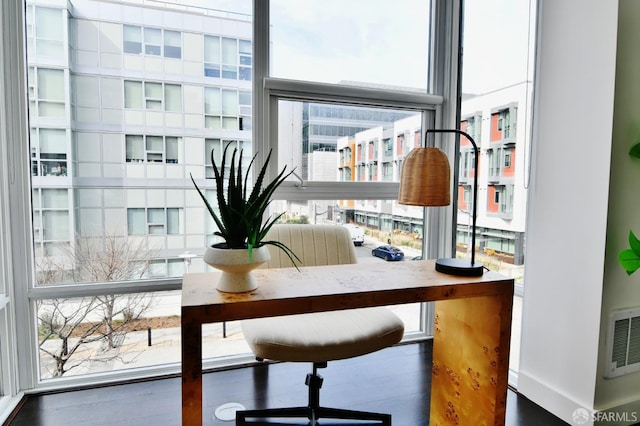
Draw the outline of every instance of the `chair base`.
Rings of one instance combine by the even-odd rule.
[[[353,420],[358,421],[358,425],[362,426],[369,425],[391,426],[391,415],[343,409],[321,407],[319,403],[319,392],[323,382],[323,378],[316,372],[320,368],[326,368],[327,362],[317,362],[313,364],[313,373],[308,374],[304,383],[309,387],[309,401],[307,407],[274,408],[270,409],[261,409],[238,411],[236,413],[236,425],[257,424],[276,424],[274,423],[265,423],[264,419],[291,418],[304,418],[309,420],[308,425],[313,426],[319,425],[318,419]],[[256,421],[250,421],[246,419],[256,419]]]
[[[289,408],[283,408],[263,409],[240,411],[236,412],[236,425],[244,425],[258,422],[262,422],[266,419],[293,418],[305,418],[309,420],[309,425],[314,426],[319,425],[318,420],[322,419],[345,420],[357,420],[359,426],[372,425],[391,426],[391,415],[350,410],[321,407],[293,407]],[[255,419],[255,422],[250,420],[247,419]],[[365,421],[369,423],[361,423]]]

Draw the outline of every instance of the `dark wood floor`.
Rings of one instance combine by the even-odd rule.
[[[394,426],[416,426],[428,424],[431,353],[431,340],[424,343],[401,345],[355,359],[331,362],[321,373],[325,380],[321,393],[321,404],[325,406],[391,413]],[[15,426],[108,425],[179,425],[181,401],[179,377],[28,397],[9,425]],[[214,414],[217,407],[227,402],[238,402],[249,408],[276,407],[306,405],[307,389],[303,381],[310,368],[308,364],[281,363],[234,369],[209,373],[204,376],[204,425],[230,425],[234,423],[216,419]],[[511,390],[508,395],[506,425],[511,426],[547,426],[567,424]]]

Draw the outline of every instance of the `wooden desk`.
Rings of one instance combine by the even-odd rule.
[[[430,418],[430,425],[504,425],[505,417],[513,293],[513,280],[488,271],[481,277],[458,277],[442,274],[434,270],[434,260],[328,266],[305,267],[299,272],[292,268],[255,270],[260,287],[252,293],[235,294],[221,293],[215,289],[218,273],[191,273],[184,276],[182,294],[182,425],[202,425],[202,324],[243,319],[374,306],[391,305],[436,300]]]

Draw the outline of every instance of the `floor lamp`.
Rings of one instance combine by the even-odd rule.
[[[432,206],[445,206],[450,204],[450,170],[449,161],[445,153],[436,147],[420,147],[412,150],[404,160],[401,173],[400,186],[398,201],[401,204],[427,207]],[[475,245],[477,205],[479,149],[472,137],[465,132],[457,129],[430,129],[425,132],[425,143],[430,133],[451,133],[464,136],[470,141],[474,149],[474,179],[472,217],[471,259],[443,258],[437,259],[435,269],[440,272],[452,275],[463,276],[482,276],[485,268],[481,263],[475,262]]]

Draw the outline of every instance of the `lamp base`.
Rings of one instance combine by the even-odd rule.
[[[482,276],[484,271],[484,267],[482,263],[476,262],[472,263],[467,259],[446,258],[436,259],[436,265],[435,267],[436,271],[451,275],[472,277],[475,276]]]

